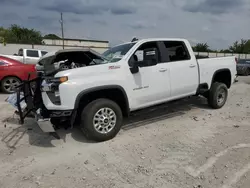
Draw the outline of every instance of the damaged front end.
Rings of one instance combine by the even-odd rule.
[[[61,127],[67,128],[72,127],[75,122],[77,112],[72,103],[68,104],[69,98],[68,92],[74,83],[69,80],[70,76],[74,77],[74,71],[70,71],[70,69],[82,68],[95,65],[102,64],[108,62],[99,54],[89,49],[69,49],[67,50],[60,50],[54,53],[49,53],[43,56],[39,61],[36,67],[37,71],[37,78],[31,80],[25,81],[16,88],[16,93],[10,95],[7,101],[13,106],[18,109],[18,113],[20,117],[20,123],[23,124],[26,117],[32,115],[35,117],[36,121],[43,132],[51,133],[58,138],[60,137],[54,132]],[[59,73],[65,71],[65,74]]]
[[[26,117],[31,117],[35,118],[36,122],[43,132],[48,133],[49,133],[53,136],[58,139],[60,138],[56,132],[57,127],[51,123],[51,118],[58,117],[60,117],[60,114],[54,115],[57,113],[52,111],[46,109],[46,108],[43,103],[42,96],[42,82],[44,81],[43,77],[38,77],[32,80],[25,81],[16,88],[16,93],[11,94],[7,99],[7,103],[8,102],[18,110],[17,113],[18,114],[20,118],[19,123],[24,125],[24,121]]]
[[[44,99],[43,95],[46,95],[50,101],[53,101],[53,104],[58,104],[59,106],[60,100],[57,96],[58,88],[59,83],[55,82],[55,80],[51,78],[40,76],[32,80],[25,81],[16,88],[16,93],[11,94],[6,101],[8,102],[18,110],[17,113],[20,118],[19,123],[23,124],[26,117],[32,116],[36,121],[41,130],[46,133],[49,133],[56,138],[60,139],[59,135],[56,132],[56,130],[62,127],[66,128],[73,127],[75,117],[76,113],[72,110],[48,110],[44,103]]]

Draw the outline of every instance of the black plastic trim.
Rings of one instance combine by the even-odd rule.
[[[118,85],[107,85],[103,86],[99,86],[91,88],[84,90],[77,95],[74,108],[77,109],[79,106],[80,101],[83,96],[89,93],[105,89],[117,89],[121,90],[125,98],[126,103],[126,107],[127,107],[126,111],[129,115],[130,110],[129,107],[129,103],[127,95],[123,87],[122,87]]]
[[[202,94],[209,90],[208,87],[209,87],[207,83],[203,83],[199,84],[199,85],[197,89],[196,94],[197,95]]]
[[[217,70],[216,70],[213,75],[211,85],[214,81],[214,77],[215,79],[216,74],[221,73],[219,72],[229,71],[229,72],[231,76],[231,80],[230,84],[231,86],[232,79],[232,75],[230,69],[226,68],[221,69]]]

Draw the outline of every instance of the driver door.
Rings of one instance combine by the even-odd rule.
[[[130,58],[128,63],[131,68],[134,63],[138,63],[142,65],[137,73],[131,73],[129,76],[131,81],[129,85],[130,85],[130,89],[133,100],[131,110],[142,108],[160,103],[169,99],[170,95],[170,86],[169,73],[164,65],[160,63],[161,61],[161,52],[159,47],[158,42],[147,42],[142,44],[138,47]],[[147,49],[152,49],[156,49],[157,63],[156,65],[143,65],[146,56],[144,52],[148,53]]]

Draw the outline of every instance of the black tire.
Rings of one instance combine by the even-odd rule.
[[[10,76],[9,77],[5,77],[2,81],[1,79],[1,91],[5,92],[3,93],[9,93],[7,94],[13,93],[15,92],[14,87],[19,85],[20,83],[21,85],[21,80],[19,78]],[[7,84],[11,85],[8,88]]]
[[[121,109],[118,104],[111,100],[107,99],[97,99],[88,104],[83,110],[81,114],[81,121],[80,125],[81,129],[87,138],[94,141],[100,142],[109,140],[115,137],[120,130],[123,122],[123,117]],[[105,133],[101,133],[97,131],[94,125],[94,116],[95,118],[97,112],[105,108],[111,109],[112,110],[108,112],[114,111],[112,112],[115,113],[116,120],[115,123],[111,123],[113,124],[113,128],[109,132]],[[106,118],[108,126],[104,125],[105,121],[104,119],[103,119],[99,121],[103,121],[102,123],[103,125],[98,128],[104,130],[103,126],[105,127],[109,127],[110,125],[110,118]],[[100,115],[100,116],[104,117],[101,115]]]
[[[217,109],[222,108],[225,104],[227,100],[228,94],[228,89],[227,87],[224,83],[220,83],[216,82],[214,83],[213,83],[210,89],[208,99],[208,103],[212,108]]]

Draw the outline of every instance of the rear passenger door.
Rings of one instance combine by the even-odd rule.
[[[25,63],[28,64],[36,64],[38,61],[40,57],[39,55],[39,51],[37,50],[27,50],[26,52]]]
[[[171,99],[179,98],[195,94],[199,83],[199,75],[197,62],[195,58],[190,55],[186,45],[184,41],[163,41],[162,45],[165,49],[165,54],[163,58],[167,65],[168,65],[170,78],[171,94]]]

